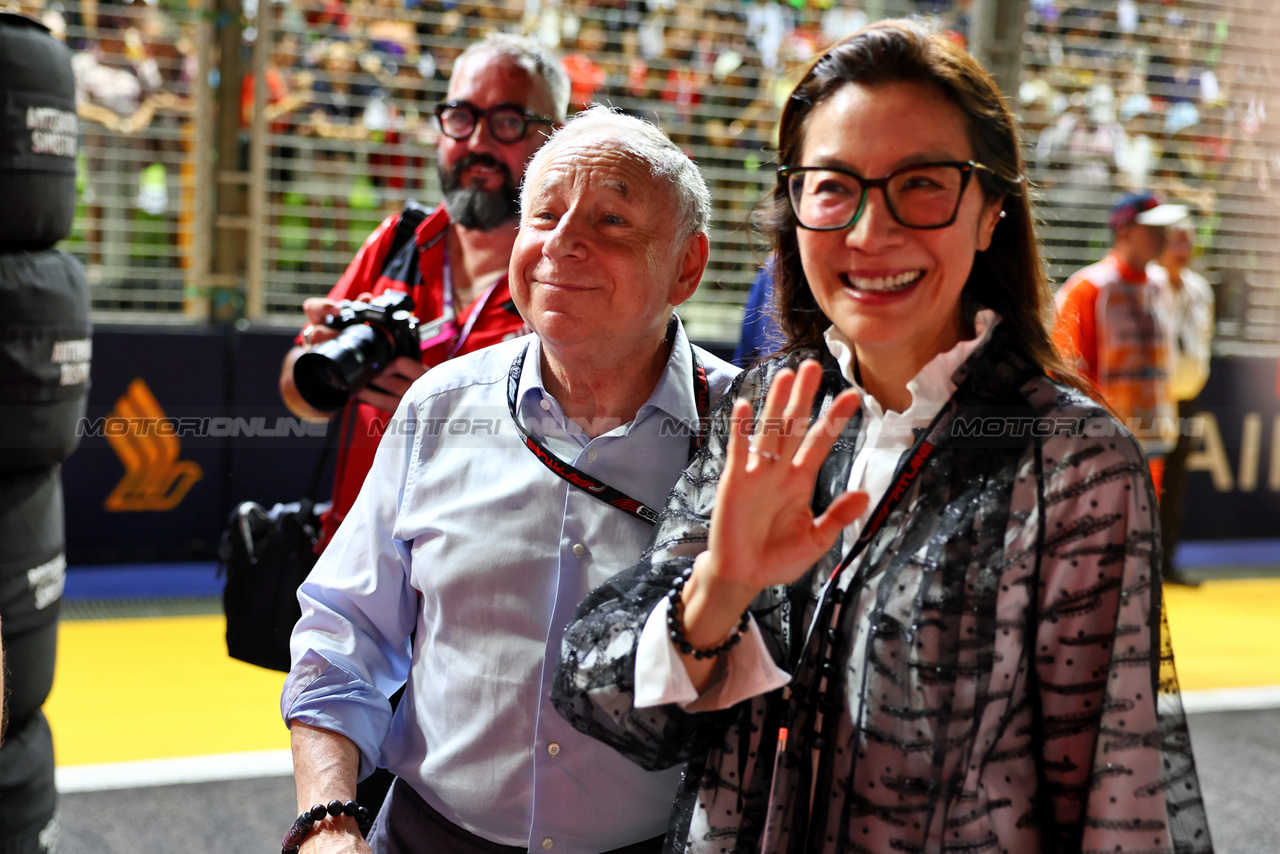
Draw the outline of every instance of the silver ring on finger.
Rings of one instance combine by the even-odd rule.
[[[748,449],[750,453],[755,454],[760,457],[772,461],[777,461],[781,459],[781,455],[778,453],[765,451],[753,445],[749,445]]]

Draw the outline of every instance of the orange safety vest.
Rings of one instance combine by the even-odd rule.
[[[1122,422],[1134,433],[1149,456],[1163,455],[1171,449],[1177,435],[1177,409],[1170,390],[1170,338],[1165,315],[1159,310],[1158,293],[1147,281],[1145,270],[1131,268],[1111,252],[1106,258],[1075,273],[1057,293],[1054,341],[1063,356],[1091,381]]]

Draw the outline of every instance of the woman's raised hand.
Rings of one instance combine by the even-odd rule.
[[[809,425],[813,402],[822,380],[822,367],[815,361],[807,360],[794,372],[786,368],[775,374],[758,420],[752,421],[752,404],[740,399],[733,407],[725,470],[719,481],[711,523],[708,550],[697,558],[693,575],[684,591],[686,638],[696,647],[714,646],[734,625],[742,611],[759,592],[769,586],[793,582],[832,547],[840,531],[865,511],[868,499],[864,492],[846,492],[839,497],[816,519],[810,505],[817,475],[833,444],[859,405],[859,396],[849,389],[839,395],[824,415]]]

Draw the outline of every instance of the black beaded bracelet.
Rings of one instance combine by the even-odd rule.
[[[354,800],[343,801],[336,799],[327,804],[317,804],[300,814],[282,840],[282,854],[296,854],[300,846],[310,833],[314,825],[328,816],[336,817],[342,815],[354,817],[362,835],[367,837],[372,824],[372,815],[367,808],[361,806]]]
[[[687,580],[691,577],[693,567],[689,567],[673,580],[672,586],[666,595],[668,602],[667,624],[671,641],[682,654],[691,655],[700,660],[718,657],[731,649],[740,641],[748,626],[749,620],[749,611],[744,611],[740,621],[732,635],[722,643],[710,649],[696,649],[686,639],[682,622],[682,607],[681,592]]]

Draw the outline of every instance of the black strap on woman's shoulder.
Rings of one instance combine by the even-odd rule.
[[[815,517],[825,512],[835,498],[847,489],[849,474],[852,465],[853,449],[838,439],[819,471],[811,506]],[[807,637],[806,606],[811,597],[812,578],[807,574],[789,587],[787,593],[791,608],[789,634],[789,662],[793,667],[799,663]],[[834,358],[826,354],[822,359],[824,374],[819,399],[814,403],[813,418],[818,418],[834,397],[849,386]],[[862,415],[859,409],[845,429],[846,433],[858,434]]]

